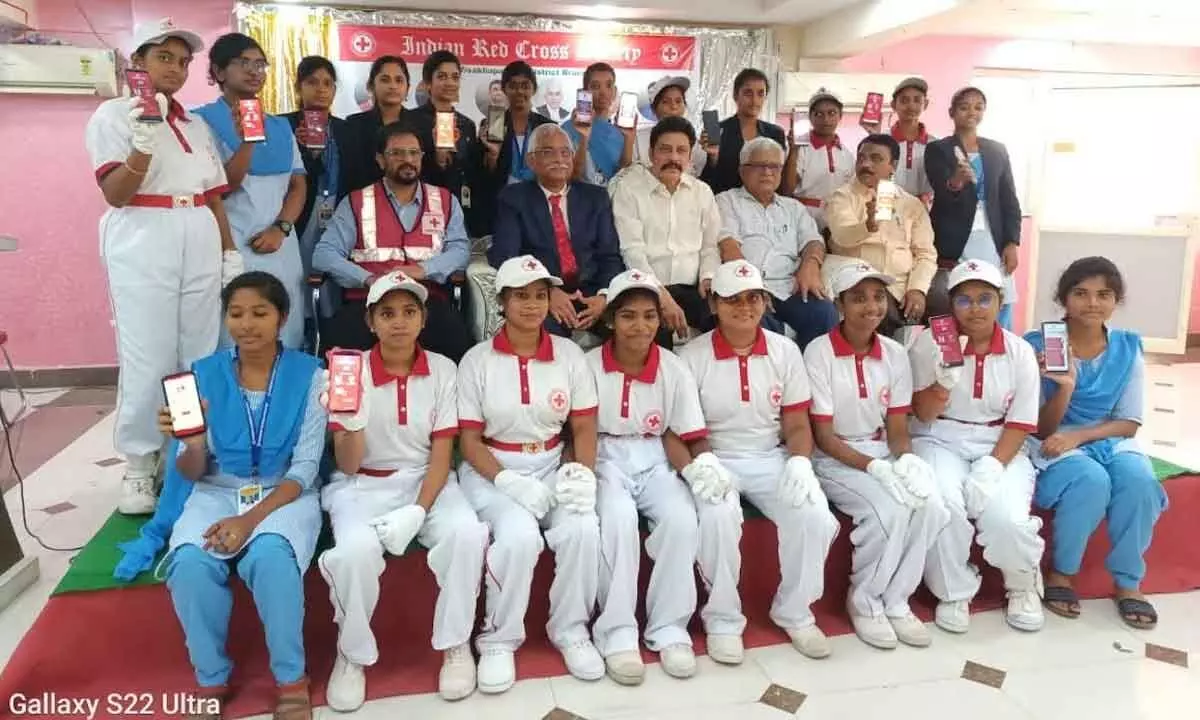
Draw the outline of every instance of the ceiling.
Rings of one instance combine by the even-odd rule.
[[[934,31],[946,34],[981,35],[1022,39],[1068,41],[1077,43],[1200,46],[1200,3],[1196,0],[974,0],[960,5],[940,18]]]

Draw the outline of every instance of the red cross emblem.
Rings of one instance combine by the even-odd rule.
[[[409,281],[411,279],[404,272],[400,271],[395,271],[394,274],[396,281],[401,282]]]
[[[880,403],[884,408],[890,407],[891,393],[890,387],[886,387],[882,388],[879,395]]]
[[[860,263],[857,267],[858,270],[864,272],[870,272],[871,268],[868,264],[864,263]]]
[[[781,406],[783,394],[780,385],[773,385],[769,394],[769,399],[772,407],[777,408]]]
[[[568,400],[567,393],[561,389],[557,389],[551,392],[549,401],[552,408],[557,412],[561,412],[567,408]]]
[[[660,53],[661,58],[667,65],[673,65],[679,60],[679,50],[674,44],[668,43],[663,46]]]
[[[973,262],[968,262],[967,265],[967,269],[971,271],[975,271],[979,269],[979,267],[977,263]]]
[[[172,17],[164,18],[160,26],[160,30],[164,31],[173,30],[175,29],[175,25]]]
[[[1003,407],[1006,414],[1011,407],[1013,403],[1014,399],[1014,394],[1010,392],[1005,397],[1003,403]]]
[[[355,34],[352,38],[350,43],[352,51],[357,55],[366,56],[370,54],[374,50],[375,42],[372,36],[367,33],[361,32]]]
[[[639,271],[634,271],[630,273],[629,277],[631,281],[640,281],[643,279],[643,275]]]
[[[527,271],[535,271],[539,269],[539,264],[536,260],[532,259],[528,259],[523,263],[522,268]]]
[[[743,278],[750,276],[752,272],[750,266],[746,264],[741,264],[735,272],[736,275]]]
[[[647,414],[644,420],[644,425],[650,432],[657,432],[662,427],[662,419],[661,414],[657,411],[652,411]]]

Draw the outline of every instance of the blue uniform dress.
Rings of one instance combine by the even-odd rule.
[[[1055,510],[1053,525],[1053,569],[1068,576],[1078,573],[1087,541],[1105,517],[1112,547],[1105,563],[1119,589],[1136,590],[1145,573],[1144,554],[1151,542],[1154,524],[1167,505],[1166,494],[1154,474],[1150,461],[1133,438],[1110,438],[1092,441],[1053,459],[1041,456],[1039,440],[1031,439],[1030,457],[1040,472],[1033,500],[1038,507]],[[1058,432],[1094,426],[1114,420],[1127,420],[1141,424],[1143,416],[1144,361],[1140,337],[1132,331],[1108,330],[1108,347],[1094,359],[1078,361],[1077,383]],[[1058,384],[1044,378],[1042,385],[1042,405],[1058,392]],[[1044,341],[1039,330],[1024,336],[1038,352],[1044,351]]]
[[[236,571],[250,589],[264,627],[272,672],[279,685],[295,682],[306,675],[302,631],[304,604],[302,577],[313,557],[321,523],[317,473],[325,439],[326,414],[318,400],[321,389],[319,361],[298,351],[284,350],[278,358],[268,391],[244,391],[238,383],[234,351],[221,351],[194,364],[199,390],[207,402],[209,464],[205,476],[196,481],[173,524],[166,559],[167,585],[184,633],[197,680],[201,688],[226,685],[233,666],[226,653],[233,594],[228,584],[230,571]],[[267,515],[240,551],[232,555],[204,549],[203,533],[215,522],[239,514],[238,492],[251,484],[261,484],[264,498],[287,479],[298,483],[303,490],[298,498]],[[166,484],[173,487],[185,481],[172,467]]]
[[[301,348],[304,342],[305,272],[299,242],[294,229],[288,233],[279,249],[272,253],[260,254],[250,248],[250,239],[272,226],[279,218],[292,176],[306,174],[300,150],[287,119],[268,115],[265,119],[266,140],[254,148],[250,168],[240,187],[225,198],[224,202],[234,243],[243,256],[245,271],[257,270],[271,273],[283,283],[288,293],[292,309],[279,337],[287,348]],[[219,99],[193,111],[207,121],[214,135],[216,148],[223,163],[227,162],[242,143],[233,124],[233,114],[227,103]],[[221,347],[229,347],[233,343],[227,331],[222,330]]]

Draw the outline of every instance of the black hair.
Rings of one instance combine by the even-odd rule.
[[[1124,302],[1126,289],[1123,278],[1117,266],[1110,259],[1100,256],[1091,256],[1078,259],[1071,263],[1063,272],[1059,278],[1055,295],[1055,299],[1059,305],[1065,307],[1067,299],[1073,289],[1083,282],[1094,277],[1099,277],[1103,278],[1108,288],[1114,292],[1118,303]]]
[[[745,68],[735,76],[733,88],[733,95],[736,96],[742,87],[748,82],[755,80],[759,80],[763,82],[768,94],[770,91],[770,83],[768,78],[764,72],[755,68]]]
[[[437,50],[428,56],[425,60],[422,67],[422,77],[425,83],[431,83],[437,68],[446,63],[452,63],[461,71],[462,66],[460,60],[454,53],[447,50]]]
[[[281,316],[286,317],[290,310],[290,302],[287,291],[282,283],[276,276],[264,271],[249,271],[235,277],[221,292],[221,300],[222,314],[227,313],[231,301],[236,292],[243,289],[255,291],[277,309]]]
[[[596,62],[589,65],[585,70],[582,79],[582,89],[588,89],[592,76],[597,73],[608,73],[612,75],[615,83],[616,74],[614,69],[609,63],[603,62]]]
[[[952,97],[950,104],[951,112],[965,96],[972,93],[979,95],[986,107],[987,103],[987,98],[984,92],[975,86],[967,86],[956,91]]]
[[[696,136],[694,128],[689,120],[682,117],[667,117],[657,122],[653,127],[650,134],[649,147],[653,149],[662,135],[669,133],[681,133],[687,136],[690,145],[694,146],[696,142]]]
[[[870,144],[883,146],[887,147],[891,156],[891,161],[894,165],[898,161],[900,152],[899,144],[897,140],[889,134],[883,133],[873,133],[861,140],[858,146],[860,152],[863,145]]]
[[[527,62],[518,60],[510,63],[503,68],[500,80],[500,84],[502,89],[506,87],[511,80],[521,77],[525,77],[531,81],[534,91],[536,91],[538,86],[537,79],[533,69]]]
[[[304,57],[297,66],[295,83],[298,87],[305,80],[314,75],[321,70],[327,71],[335,84],[337,81],[337,73],[334,65],[330,60],[322,56],[313,55]]]
[[[636,299],[644,299],[652,301],[659,316],[661,325],[663,311],[659,293],[645,288],[638,287],[627,290],[607,305],[602,315],[602,321],[605,326],[612,327],[615,321],[616,314],[624,307]]]
[[[392,138],[404,135],[410,135],[420,141],[420,135],[416,127],[410,122],[406,120],[399,120],[387,124],[378,131],[377,137],[376,150],[377,154],[382,154],[386,151],[388,143]]]
[[[411,83],[411,78],[406,61],[401,57],[393,55],[383,55],[374,60],[369,71],[367,83],[367,88],[371,90],[377,77],[382,71],[384,66],[388,64],[394,64],[399,65],[407,83]]]
[[[216,40],[209,49],[209,78],[221,88],[224,84],[217,79],[217,72],[225,70],[235,58],[242,56],[247,50],[257,50],[266,57],[266,53],[256,40],[244,34],[235,32],[223,35]]]

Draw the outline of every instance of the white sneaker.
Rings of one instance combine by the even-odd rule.
[[[122,482],[121,494],[118,504],[118,512],[127,515],[141,515],[154,513],[157,501],[155,493],[154,479],[158,457],[154,454],[140,456],[128,456],[126,469]]]
[[[881,614],[869,616],[862,616],[851,612],[850,616],[856,635],[865,643],[875,648],[888,650],[896,648],[898,639],[895,631],[885,615]]]
[[[898,640],[907,645],[915,647],[926,647],[931,644],[932,638],[927,627],[909,610],[907,613],[897,617],[887,616],[888,621],[892,627]]]
[[[785,629],[794,648],[799,652],[807,657],[814,659],[821,659],[827,657],[831,654],[831,646],[826,636],[815,623],[804,627]]]
[[[476,665],[469,644],[465,643],[449,649],[444,652],[443,664],[439,673],[439,694],[444,700],[451,701],[460,700],[472,694],[476,688]]]
[[[741,635],[725,634],[711,634],[707,634],[707,649],[709,657],[716,662],[729,665],[740,665],[744,659],[744,648]]]
[[[637,650],[616,652],[604,658],[606,668],[608,676],[620,685],[635,686],[639,685],[643,682],[645,675],[645,666]]]
[[[353,712],[360,708],[365,702],[365,675],[363,667],[348,660],[338,652],[326,691],[326,700],[329,707],[337,712]]]
[[[968,632],[970,620],[969,602],[965,600],[957,601],[943,601],[939,603],[935,611],[935,617],[934,621],[936,626],[949,633],[962,634]]]
[[[1024,591],[1009,591],[1005,618],[1008,624],[1015,629],[1027,632],[1035,632],[1041,630],[1044,624],[1044,613],[1040,598],[1036,590],[1028,590]]]
[[[482,694],[496,694],[504,692],[511,688],[515,682],[515,667],[513,651],[500,648],[488,648],[481,651],[478,667],[478,688]]]
[[[592,681],[601,679],[605,674],[605,662],[591,641],[584,639],[559,648],[570,674],[581,680]]]
[[[694,652],[691,646],[683,643],[676,643],[663,648],[660,652],[660,662],[665,673],[674,678],[684,679],[692,677],[696,671],[696,660]]]

